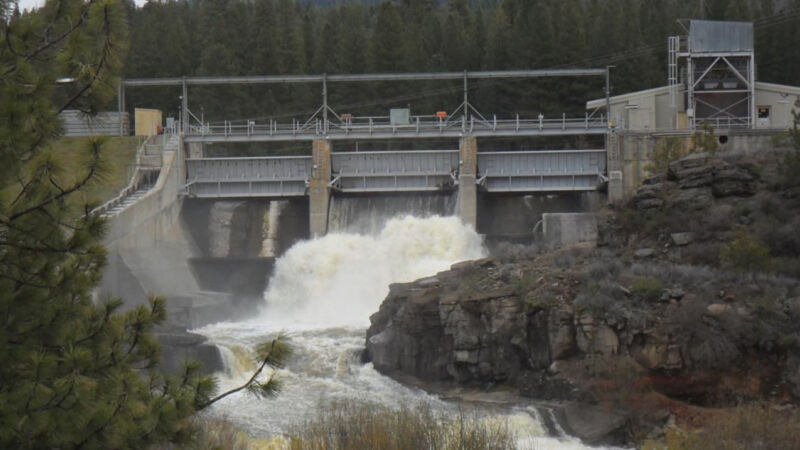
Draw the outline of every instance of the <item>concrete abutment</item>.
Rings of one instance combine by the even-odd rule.
[[[459,145],[459,160],[458,199],[456,211],[460,219],[465,223],[475,228],[477,227],[477,186],[476,182],[477,170],[477,151],[478,153],[477,139],[473,136],[469,136],[460,138]]]
[[[309,216],[310,234],[312,238],[323,236],[326,234],[328,227],[328,214],[330,199],[331,161],[332,144],[329,140],[321,139],[313,140],[312,153],[312,170],[308,188],[309,196]]]

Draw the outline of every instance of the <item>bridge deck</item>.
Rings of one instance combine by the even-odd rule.
[[[332,176],[329,186],[336,191],[355,193],[450,191],[457,186],[459,167],[459,152],[455,150],[419,150],[411,151],[336,152],[331,154]],[[477,183],[488,193],[515,192],[594,191],[601,182],[606,169],[605,149],[563,150],[494,152],[478,152],[477,170]],[[312,169],[312,158],[308,156],[288,157],[216,158],[187,159],[187,194],[198,197],[270,197],[275,198],[305,196]]]
[[[422,120],[418,118],[410,123],[401,125],[391,124],[387,118],[380,118],[342,123],[321,120],[309,123],[294,122],[290,124],[282,124],[272,121],[267,123],[245,122],[237,123],[227,122],[218,124],[189,127],[184,140],[188,142],[220,143],[225,142],[250,142],[293,141],[323,139],[337,140],[358,139],[435,138],[459,138],[467,134],[478,137],[547,136],[582,135],[601,135],[607,133],[608,129],[604,120],[595,118],[571,118],[532,120],[477,120],[474,116],[469,120]]]

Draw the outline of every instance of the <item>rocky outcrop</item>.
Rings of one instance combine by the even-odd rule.
[[[659,175],[647,180],[638,190],[632,202],[638,210],[647,210],[666,206],[699,210],[708,208],[715,198],[735,196],[750,196],[754,194],[756,179],[749,166],[732,164],[704,153],[697,153],[678,160],[670,164],[666,176]]]
[[[602,269],[605,259],[586,249],[583,257],[564,251],[525,261],[512,262],[490,259],[458,264],[448,271],[412,283],[394,284],[378,312],[371,317],[364,356],[380,372],[403,379],[410,375],[422,382],[449,382],[483,388],[501,385],[515,388],[520,395],[543,400],[576,401],[582,406],[566,408],[560,421],[573,434],[589,442],[621,443],[619,436],[628,420],[644,422],[648,427],[659,426],[669,418],[669,410],[657,406],[641,411],[632,408],[648,395],[701,406],[732,406],[748,400],[768,399],[780,403],[800,399],[800,347],[786,337],[799,336],[796,321],[800,315],[800,303],[791,297],[778,300],[774,307],[748,301],[760,288],[755,284],[739,290],[734,297],[723,290],[724,277],[707,271],[683,276],[685,284],[663,284],[630,268]],[[797,286],[786,280],[771,287],[788,293]],[[568,260],[567,268],[554,267],[554,259]],[[586,284],[586,273],[593,273],[592,282]],[[645,385],[650,395],[638,391]]]
[[[597,248],[582,247],[460,263],[432,277],[412,283],[393,285],[367,332],[365,358],[384,374],[413,375],[416,379],[486,387],[499,385],[514,386],[522,396],[579,402],[561,422],[588,442],[618,431],[625,422],[642,420],[651,425],[665,422],[670,414],[663,401],[698,406],[731,406],[754,400],[788,404],[800,400],[800,284],[797,277],[739,273],[721,262],[720,248],[742,235],[740,225],[767,223],[765,237],[788,245],[770,245],[770,249],[796,259],[800,245],[781,230],[795,225],[800,203],[781,193],[768,192],[753,167],[740,162],[729,162],[699,153],[671,164],[668,173],[647,181],[628,205],[599,213]],[[634,409],[647,397],[651,403],[644,411]],[[784,214],[780,221],[766,213],[774,210]]]
[[[162,363],[159,369],[167,374],[176,375],[182,373],[183,367],[186,361],[201,361],[203,372],[209,374],[224,370],[224,366],[219,349],[214,345],[208,343],[206,337],[177,328],[169,328],[165,327],[154,333],[162,348]]]

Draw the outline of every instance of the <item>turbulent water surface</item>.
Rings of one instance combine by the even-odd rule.
[[[317,406],[331,400],[362,400],[390,407],[424,401],[439,410],[457,410],[458,406],[442,401],[419,390],[407,387],[375,371],[370,364],[362,365],[359,360],[370,315],[377,310],[391,283],[409,281],[447,269],[453,262],[485,256],[481,237],[454,217],[408,217],[389,219],[380,231],[371,234],[333,233],[322,238],[298,243],[278,260],[265,295],[264,307],[248,321],[219,323],[196,330],[221,347],[227,370],[219,376],[222,390],[244,382],[253,368],[249,353],[256,345],[282,333],[289,336],[294,352],[287,366],[278,372],[285,387],[275,399],[263,400],[241,393],[230,396],[216,404],[210,414],[214,417],[230,420],[257,438],[283,435],[312,417]],[[548,437],[535,408],[520,408],[515,410],[499,412],[486,410],[483,414],[504,420],[517,433],[521,448],[583,448],[579,441],[568,437]]]

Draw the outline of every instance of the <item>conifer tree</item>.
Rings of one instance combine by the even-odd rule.
[[[92,141],[85,150],[83,169],[74,174],[65,174],[56,161],[41,149],[60,132],[59,111],[76,108],[91,113],[107,103],[116,90],[116,79],[127,45],[126,25],[120,4],[113,0],[59,0],[47,2],[43,9],[2,22],[5,29],[0,36],[0,322],[0,448],[145,448],[154,443],[185,442],[193,438],[190,416],[232,392],[215,395],[215,379],[201,375],[197,364],[187,364],[180,377],[163,377],[157,370],[159,347],[149,331],[165,318],[164,300],[155,297],[146,305],[121,314],[121,299],[95,304],[90,293],[100,278],[106,252],[100,241],[106,229],[104,219],[91,212],[91,205],[81,204],[80,193],[104,174],[103,140]],[[279,364],[288,350],[280,339],[259,348],[261,366],[250,382],[241,387],[265,396],[274,393],[277,385],[272,377],[260,382],[258,377],[266,366]]]

